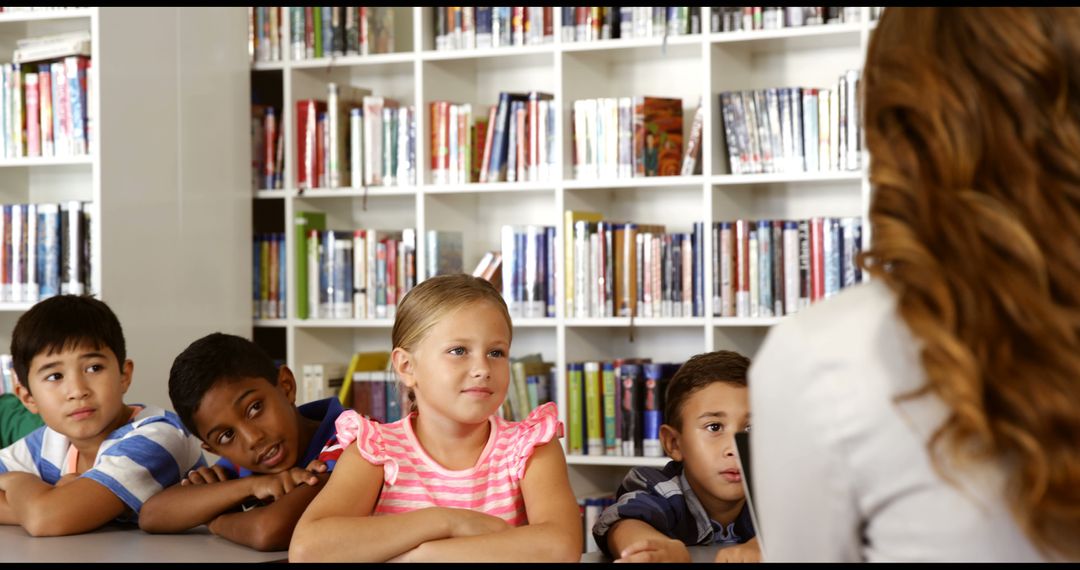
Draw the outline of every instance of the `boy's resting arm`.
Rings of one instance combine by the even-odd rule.
[[[296,524],[307,507],[323,487],[330,474],[318,474],[319,483],[315,485],[301,485],[284,496],[268,505],[241,512],[227,512],[218,516],[208,524],[212,533],[232,541],[260,551],[270,551],[287,550]]]
[[[140,510],[139,525],[142,530],[152,533],[178,533],[208,523],[221,514],[239,506],[244,500],[253,495],[253,476],[214,483],[195,485],[174,484],[149,498]]]
[[[613,559],[622,559],[628,562],[691,562],[689,551],[682,541],[668,537],[644,521],[636,519],[622,519],[613,525],[606,538]]]
[[[491,519],[505,527],[505,521],[487,515],[465,511],[473,525],[472,530],[459,527],[455,529],[449,513],[463,512],[456,509],[426,508],[406,513],[381,516],[371,516],[384,479],[383,466],[370,463],[361,456],[355,444],[350,444],[342,453],[326,486],[310,504],[297,523],[289,549],[290,562],[331,561],[386,561],[408,551],[425,542],[453,536],[452,532],[481,532],[495,525],[485,526],[484,521]]]
[[[19,522],[14,512],[11,508],[6,498],[6,493],[0,490],[0,525],[17,525]]]
[[[559,441],[553,440],[536,448],[529,460],[521,483],[529,524],[494,533],[426,542],[403,558],[408,561],[539,561],[579,562],[582,550],[582,537],[580,512],[568,481],[566,464]]]
[[[12,472],[0,475],[0,490],[4,491],[10,508],[18,522],[31,536],[59,536],[83,533],[93,530],[120,516],[127,507],[121,499],[106,487],[88,478],[82,478],[65,485],[55,487],[46,483],[32,473]]]

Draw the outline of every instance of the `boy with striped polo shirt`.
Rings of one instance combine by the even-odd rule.
[[[46,424],[0,452],[0,524],[20,524],[31,536],[57,536],[89,532],[111,521],[136,522],[143,503],[160,490],[179,481],[189,469],[205,465],[198,441],[188,433],[176,415],[153,405],[128,405],[122,400],[132,380],[133,362],[126,358],[124,335],[118,319],[105,303],[88,296],[62,295],[41,301],[21,316],[12,333],[11,351],[17,380],[16,393],[27,409],[40,415]]]

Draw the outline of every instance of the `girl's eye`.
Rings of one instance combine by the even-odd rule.
[[[506,355],[505,354],[501,349],[496,349],[489,352],[489,356],[496,358],[500,358]]]
[[[462,347],[456,347],[452,349],[450,349],[449,353],[455,355],[464,355],[465,351],[466,350]]]
[[[233,438],[233,434],[231,430],[228,430],[221,433],[218,438],[218,444],[222,446],[229,444]]]
[[[713,422],[715,423],[706,424],[705,429],[710,432],[717,433],[724,431],[724,427],[722,424]]]

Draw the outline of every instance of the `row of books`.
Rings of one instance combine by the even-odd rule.
[[[553,42],[553,15],[551,6],[477,7],[446,7],[438,6],[434,9],[434,44],[437,51],[514,46],[536,45]]]
[[[732,174],[802,172],[848,171],[861,169],[862,148],[861,102],[857,94],[861,74],[859,70],[847,70],[833,88],[777,88],[724,92],[719,95],[728,162]]]
[[[572,109],[572,155],[574,175],[576,179],[621,178],[679,175],[683,170],[683,115],[682,100],[677,98],[638,96],[630,97],[587,99],[574,101]]]
[[[297,100],[297,187],[302,188],[325,188],[377,186],[414,185],[417,179],[416,148],[416,114],[413,106],[402,106],[394,99],[371,95],[371,90],[329,82],[327,100],[305,99]],[[264,137],[264,169],[276,155],[269,147],[271,141],[281,139],[268,133]],[[273,173],[264,176],[264,184],[275,183],[279,172],[275,167]]]
[[[76,201],[58,203],[16,204],[2,204],[0,219],[0,302],[34,302],[59,294],[82,294],[90,292],[91,274],[90,234],[91,214],[87,203]]]
[[[700,16],[700,8],[693,6],[651,6],[617,7],[605,6],[571,7],[563,6],[562,11],[562,26],[561,39],[565,42],[583,42],[600,40],[642,38],[665,36],[677,36],[701,33]]]
[[[659,427],[663,422],[664,396],[667,383],[682,363],[655,363],[647,359],[619,359],[612,361],[571,362],[566,364],[567,399],[567,427],[568,455],[662,457],[664,453],[659,436]]]
[[[500,274],[502,294],[512,318],[543,318],[555,316],[555,258],[556,228],[552,226],[530,225],[503,225],[501,229]]]
[[[416,237],[414,228],[399,230],[358,229],[354,230],[327,230],[309,229],[302,241],[298,240],[298,257],[306,257],[306,273],[297,272],[297,305],[306,304],[307,318],[335,319],[394,319],[396,312],[396,306],[407,292],[416,284]],[[310,224],[311,216],[309,212],[307,216]]]
[[[353,381],[345,382],[345,378],[353,379],[358,372],[379,372],[387,370],[390,362],[390,351],[363,351],[354,353],[347,362],[334,361],[303,363],[301,367],[301,375],[297,378],[298,384],[297,404],[302,404],[330,397],[337,397],[344,407],[353,407]],[[361,377],[362,382],[369,378]]]
[[[704,242],[706,238],[703,222],[693,222],[691,233],[667,233],[664,225],[605,221],[600,213],[585,211],[565,211],[566,314],[578,318],[599,318],[630,315],[649,318],[704,316]]]
[[[711,7],[711,31],[716,32],[728,32],[748,30],[768,30],[795,27],[849,23],[861,21],[861,7],[826,6],[828,7]],[[871,19],[878,19],[881,7],[871,7]]]
[[[504,182],[548,181],[556,178],[555,119],[557,108],[550,93],[533,91],[526,93],[500,92],[498,103],[489,108],[486,121],[481,119],[477,123],[486,126],[486,132],[479,140],[476,148],[480,158],[476,176],[472,179],[479,182]],[[433,167],[436,183],[443,177],[436,168],[433,154]]]
[[[286,251],[285,236],[283,232],[262,232],[254,234],[253,245],[253,319],[266,319],[287,318],[286,286]]]
[[[392,318],[398,300],[417,283],[415,231],[409,228],[398,231],[373,230],[327,231],[325,213],[302,211],[295,214],[297,251],[302,253],[296,257],[297,318],[348,319]],[[459,231],[433,230],[426,231],[427,276],[463,272],[462,259],[463,234]]]
[[[92,122],[89,97],[93,94],[90,79],[91,58],[84,56],[70,56],[58,60],[23,64],[13,63],[0,64],[0,156],[8,158],[31,157],[77,156],[88,154]]]
[[[385,7],[248,7],[248,52],[252,62],[281,61],[287,49],[293,61],[321,58],[390,53],[395,49],[394,9]],[[287,9],[291,27],[286,25],[284,16]]]
[[[862,247],[862,219],[858,217],[816,217],[802,220],[742,220],[715,223],[713,229],[713,283],[714,315],[726,317],[771,317],[791,314],[817,301],[831,297],[844,288],[863,282],[863,274],[856,262]]]
[[[554,393],[552,389],[557,369],[554,363],[545,360],[541,354],[535,353],[510,359],[510,382],[507,392],[507,396],[500,408],[500,416],[509,421],[522,421],[533,410],[540,405],[554,400]]]

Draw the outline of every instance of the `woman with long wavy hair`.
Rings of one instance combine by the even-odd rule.
[[[872,279],[798,315],[772,330],[750,369],[754,491],[766,560],[1080,560],[1080,10],[1073,8],[887,8],[872,37],[863,76],[865,141],[870,157],[872,247],[861,260]]]

